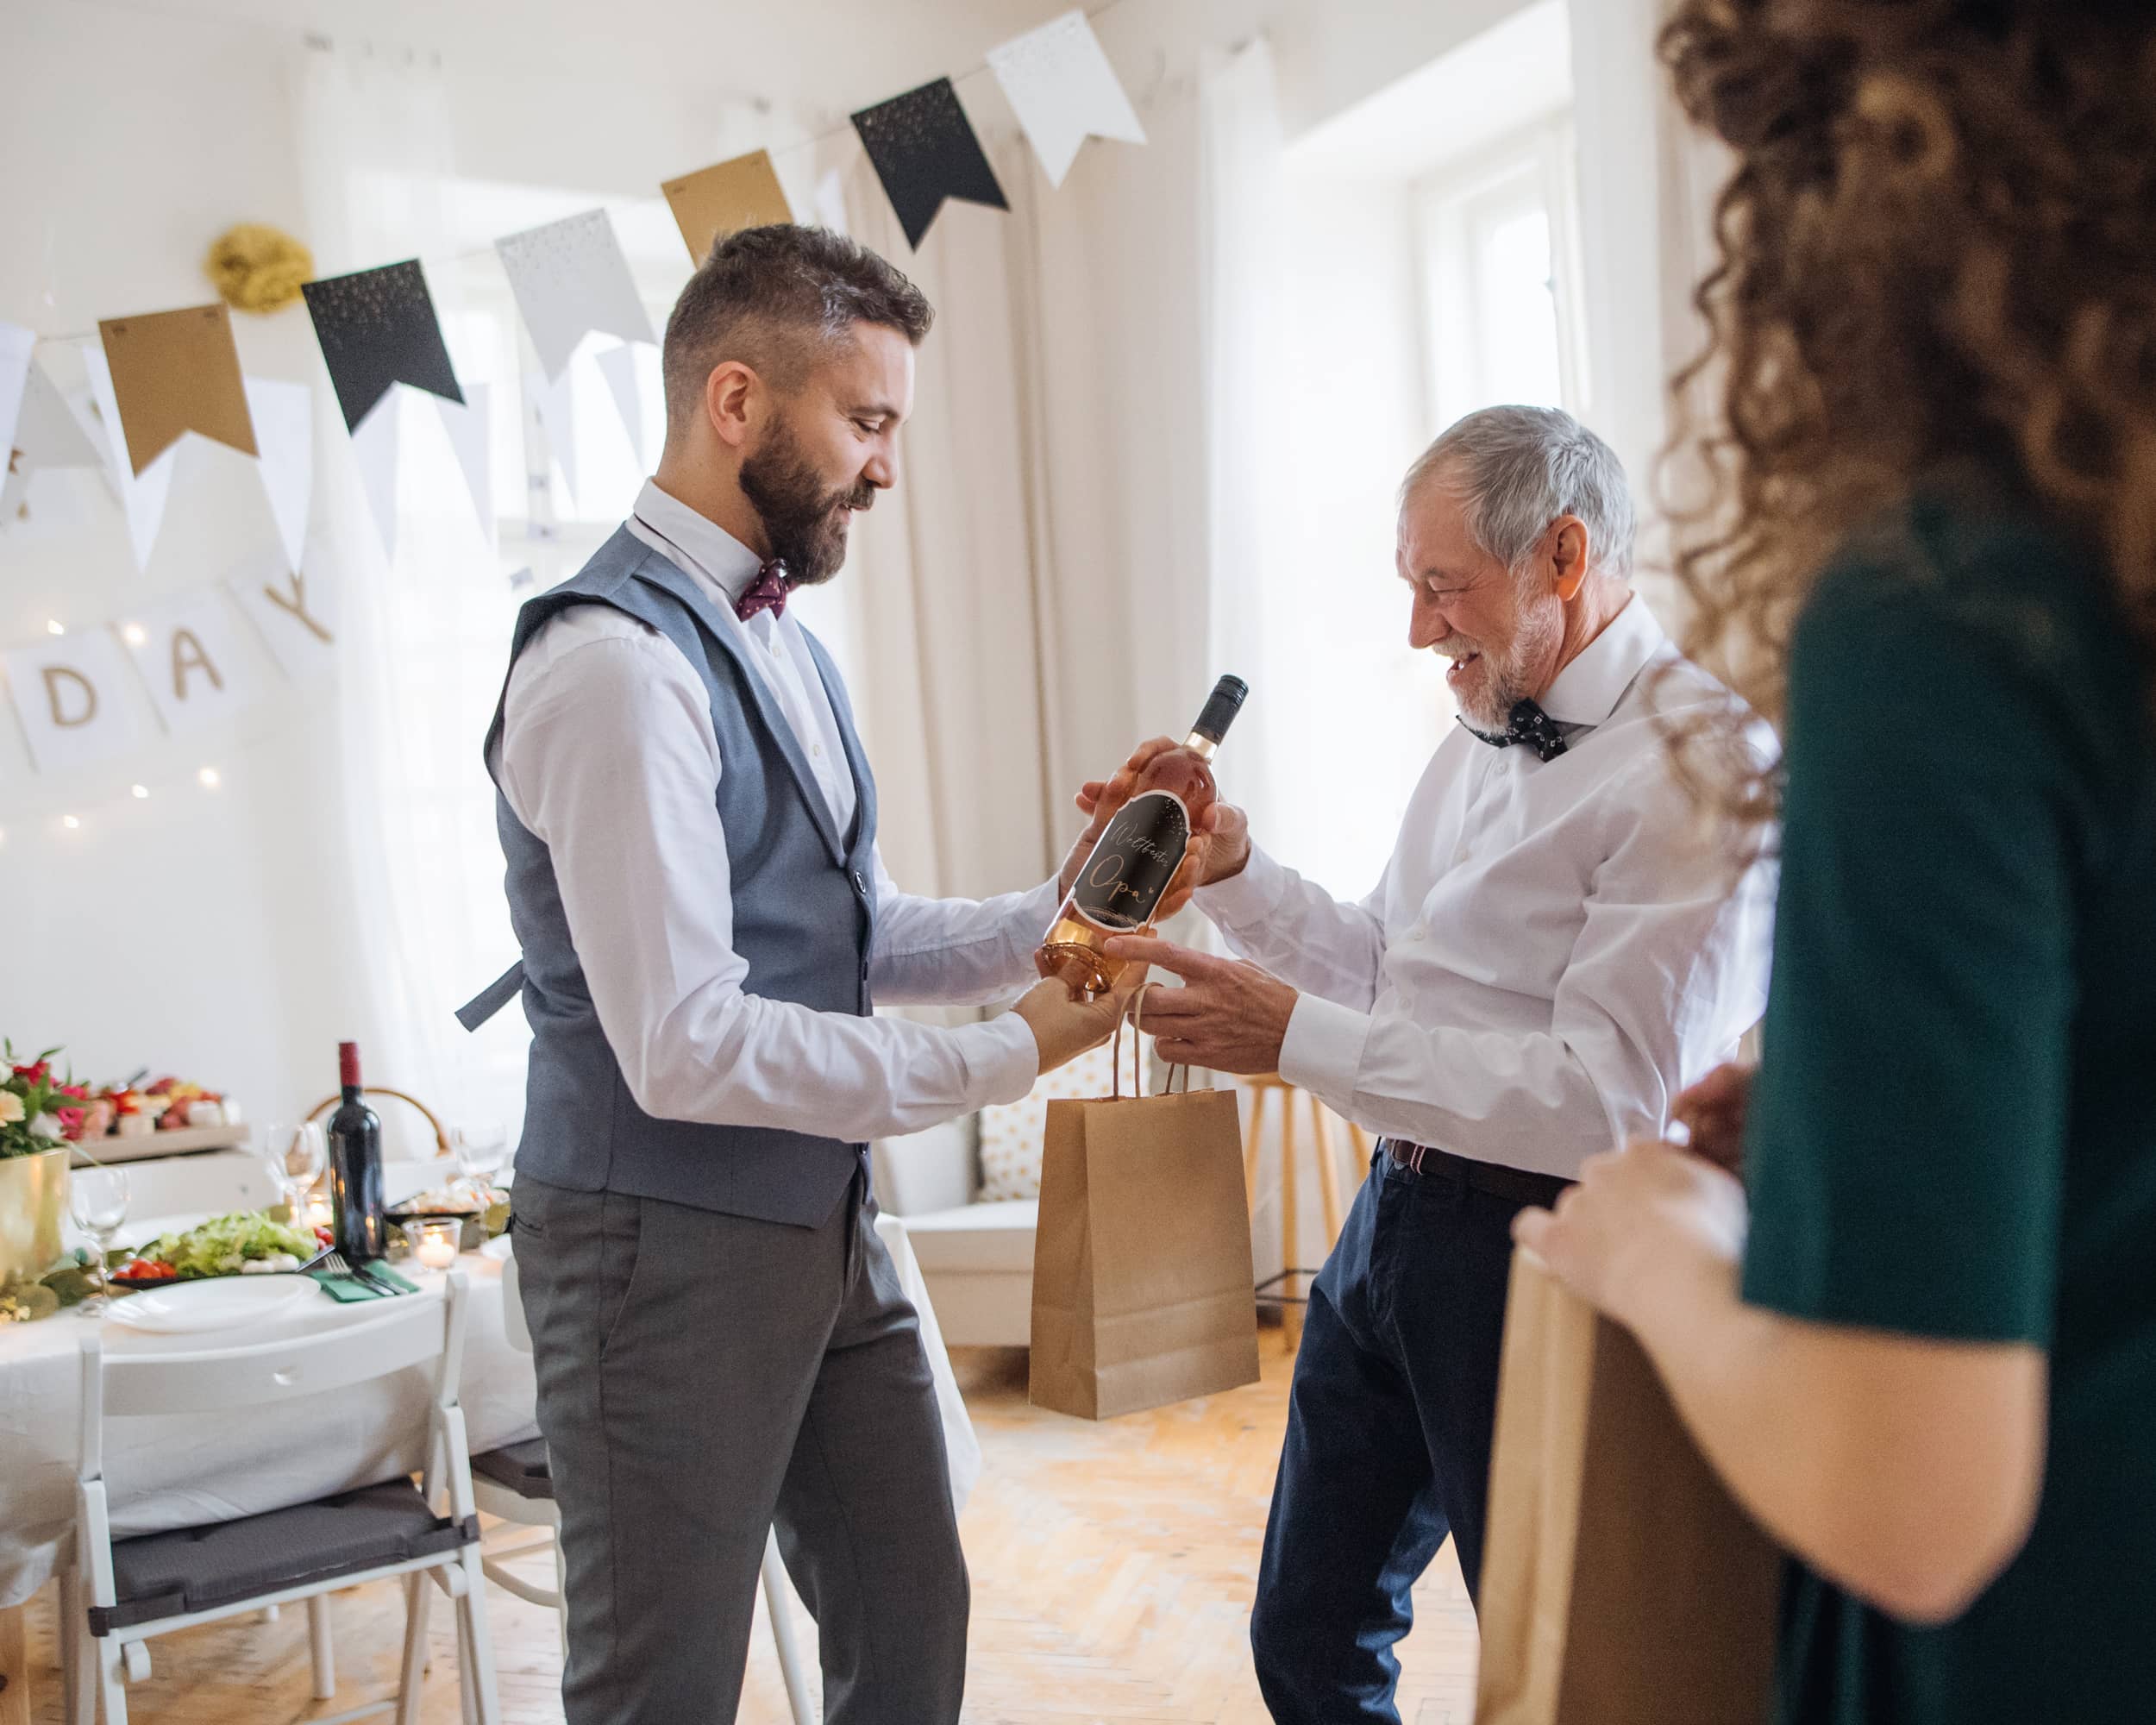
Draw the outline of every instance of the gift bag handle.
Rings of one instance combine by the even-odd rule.
[[[1140,986],[1131,995],[1128,1013],[1134,1042],[1134,1099],[1144,1099],[1144,1082],[1141,1036],[1143,1000],[1147,984]],[[1120,1054],[1121,1040],[1125,1014],[1119,1013],[1112,1042],[1112,1100],[1121,1100],[1120,1085],[1121,1067]],[[1181,1063],[1171,1064],[1166,1082],[1158,1095],[1174,1095],[1176,1073],[1182,1075],[1182,1094],[1188,1094],[1189,1066]]]

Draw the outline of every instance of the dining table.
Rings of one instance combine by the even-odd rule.
[[[103,1433],[104,1469],[115,1539],[236,1520],[419,1471],[429,1386],[426,1371],[418,1369],[248,1414],[244,1420],[209,1414],[112,1421]],[[83,1334],[92,1322],[110,1353],[194,1351],[292,1339],[333,1348],[340,1331],[370,1320],[376,1302],[342,1303],[326,1295],[292,1300],[237,1328],[180,1335],[144,1333],[115,1315],[88,1320],[68,1309],[34,1322],[0,1323],[0,1725],[28,1717],[21,1608],[70,1556],[80,1434]],[[505,1323],[503,1270],[513,1233],[455,1259],[467,1283],[467,1320],[459,1394],[473,1453],[536,1436],[535,1377],[527,1343]],[[962,1507],[979,1475],[982,1458],[902,1220],[886,1215],[875,1224],[918,1314],[943,1425],[955,1502]],[[425,1299],[442,1299],[447,1276],[406,1259],[396,1266]]]

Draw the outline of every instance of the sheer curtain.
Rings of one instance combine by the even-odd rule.
[[[1080,825],[1070,800],[1077,784],[1117,763],[1138,738],[1186,727],[1218,668],[1209,632],[1202,313],[1198,291],[1196,86],[1187,75],[1136,91],[1149,146],[1089,145],[1061,189],[1050,189],[990,79],[968,80],[963,95],[1011,204],[1010,213],[947,204],[918,254],[910,250],[863,154],[846,140],[816,166],[838,173],[849,231],[907,271],[937,306],[937,326],[918,355],[914,417],[903,433],[901,480],[857,525],[849,566],[828,591],[804,597],[811,625],[838,641],[880,784],[883,846],[894,876],[912,892],[980,895],[1035,884],[1060,857]]]
[[[342,790],[348,833],[348,913],[360,935],[365,1022],[354,1026],[371,1080],[410,1091],[449,1118],[520,1121],[522,1048],[528,1034],[519,1013],[504,1013],[480,1036],[467,1036],[450,1013],[513,955],[479,744],[495,695],[512,600],[486,536],[479,530],[432,404],[395,392],[379,411],[399,416],[403,488],[395,555],[385,556],[331,392],[319,391],[317,530],[334,565],[342,631],[339,688]],[[342,47],[310,49],[302,68],[299,102],[304,189],[319,271],[327,275],[417,256],[424,260],[461,378],[475,380],[443,267],[452,161],[449,97],[437,68],[421,58]],[[394,1154],[430,1154],[424,1132],[393,1106],[381,1110]]]

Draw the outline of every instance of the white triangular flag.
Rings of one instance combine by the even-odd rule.
[[[639,465],[650,465],[645,444],[643,394],[639,376],[640,358],[636,345],[624,344],[598,353],[594,357],[606,381]]]
[[[398,539],[398,472],[401,442],[400,417],[404,387],[394,386],[387,391],[351,432],[350,442],[371,513],[375,520],[386,560],[393,563]]]
[[[1147,141],[1141,123],[1082,10],[1075,9],[989,52],[987,58],[1052,183],[1059,188],[1087,135],[1142,144]]]
[[[596,210],[498,240],[496,246],[526,328],[549,382],[561,379],[583,336],[594,331],[652,344],[654,334],[625,256],[605,211]]]
[[[0,321],[0,467],[10,467],[16,445],[15,432],[31,366],[31,355],[35,339],[34,332],[22,326]]]
[[[462,406],[439,397],[435,398],[445,430],[461,468],[480,532],[491,548],[496,542],[498,528],[492,482],[488,385],[466,381],[463,386],[466,400]]]
[[[573,506],[579,497],[573,373],[564,373],[558,380],[551,383],[536,371],[525,375],[524,392],[529,411],[536,411],[548,443],[561,469]]]
[[[28,369],[13,436],[12,460],[5,479],[0,481],[0,516],[13,523],[26,498],[33,474],[47,467],[85,467],[104,469],[108,458],[78,411],[34,361]]]
[[[248,376],[243,380],[250,417],[255,431],[261,479],[290,568],[302,568],[311,506],[313,403],[311,388],[306,384]]]
[[[85,343],[81,348],[94,401],[116,457],[107,464],[125,511],[137,568],[146,572],[165,518],[174,469],[185,436],[174,442],[137,474],[127,456],[125,438],[117,432],[122,423],[110,370],[102,345]]]

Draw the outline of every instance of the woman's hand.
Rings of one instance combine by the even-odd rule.
[[[1115,991],[1092,1000],[1074,1000],[1067,984],[1058,977],[1038,982],[1017,1002],[1014,1010],[1025,1020],[1035,1038],[1039,1055],[1038,1072],[1048,1073],[1110,1038],[1119,1021],[1126,1014],[1131,994],[1144,982],[1145,967],[1138,964],[1126,972]]]
[[[1741,1174],[1743,1139],[1750,1093],[1757,1068],[1728,1062],[1676,1096],[1671,1107],[1672,1119],[1685,1126],[1689,1134],[1687,1148],[1733,1174]]]
[[[1733,1176],[1711,1163],[1670,1145],[1639,1139],[1624,1151],[1592,1157],[1584,1164],[1579,1182],[1561,1195],[1554,1210],[1527,1209],[1514,1219],[1514,1239],[1536,1254],[1559,1280],[1591,1304],[1635,1330],[1660,1301],[1687,1298],[1703,1285],[1733,1289],[1744,1242],[1747,1214],[1744,1189]]]

